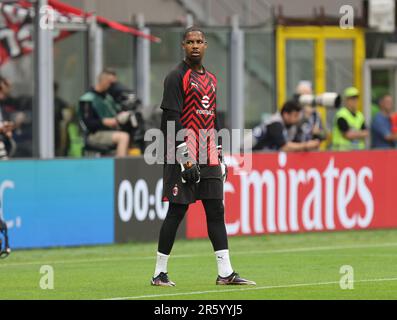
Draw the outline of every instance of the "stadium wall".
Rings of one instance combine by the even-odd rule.
[[[0,209],[10,229],[10,240],[13,248],[26,248],[121,243],[135,241],[156,241],[160,227],[169,206],[161,201],[162,187],[162,165],[148,166],[142,158],[109,159],[60,160],[16,160],[0,162]],[[251,166],[240,167],[236,157],[228,157],[230,174],[225,186],[225,201],[227,230],[229,235],[255,235],[276,233],[317,232],[358,229],[397,228],[397,215],[394,208],[394,189],[397,179],[397,151],[388,151],[284,153],[253,154]],[[204,211],[200,202],[192,205],[178,233],[179,238],[202,238],[207,236]]]

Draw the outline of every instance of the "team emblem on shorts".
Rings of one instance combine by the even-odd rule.
[[[177,184],[175,184],[174,189],[173,187],[172,192],[173,196],[177,196],[178,194],[179,189],[178,188]]]

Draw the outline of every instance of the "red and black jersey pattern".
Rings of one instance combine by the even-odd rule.
[[[183,77],[183,87],[184,95],[183,106],[181,116],[181,121],[183,128],[190,130],[186,140],[189,150],[189,154],[195,158],[200,164],[219,165],[215,140],[216,136],[215,131],[216,103],[216,95],[217,81],[215,75],[205,70],[205,73],[198,73],[189,68]]]

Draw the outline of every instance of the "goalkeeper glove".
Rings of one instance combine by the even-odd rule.
[[[223,183],[224,182],[226,182],[228,173],[228,168],[224,160],[223,151],[223,149],[221,145],[219,145],[217,146],[218,158],[220,163],[222,174]]]
[[[189,159],[189,154],[188,149],[186,143],[183,143],[178,146],[177,147],[177,160],[180,164],[181,168],[181,172],[182,182],[185,183],[199,183],[200,181],[200,169],[198,165],[194,163],[193,163],[191,159]]]

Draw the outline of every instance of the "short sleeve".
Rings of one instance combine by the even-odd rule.
[[[344,133],[345,133],[350,130],[350,128],[347,122],[344,118],[340,117],[337,121],[337,125],[340,131]]]
[[[176,111],[182,114],[183,104],[183,99],[184,95],[183,90],[182,78],[178,70],[175,70],[168,74],[168,75],[164,81],[164,88],[163,97],[161,105],[161,109],[165,110],[169,110]]]

